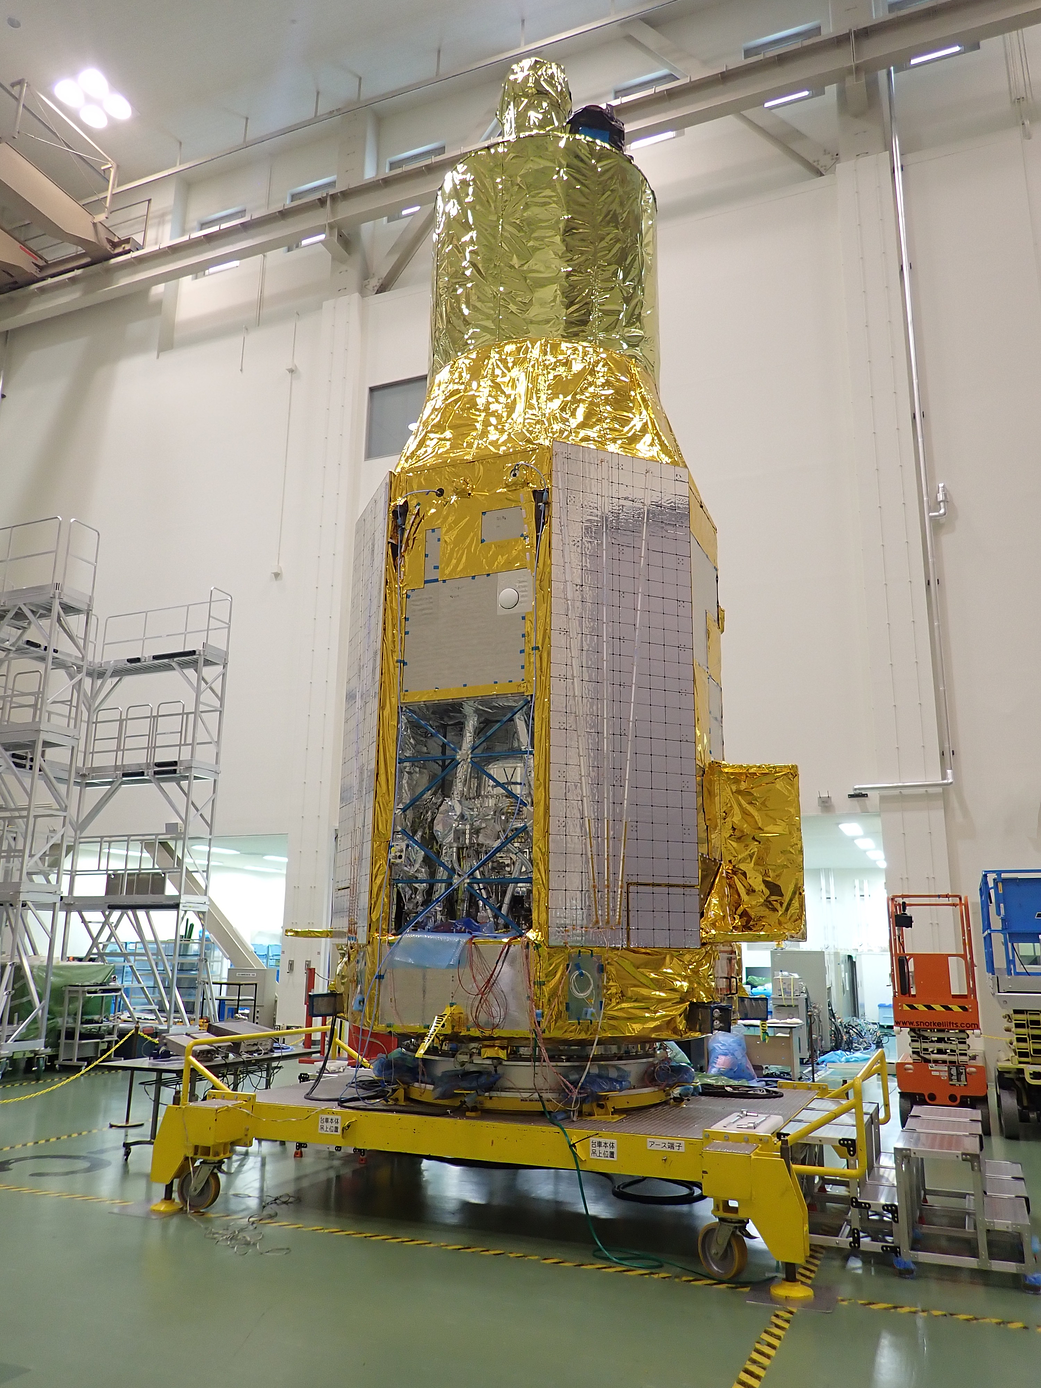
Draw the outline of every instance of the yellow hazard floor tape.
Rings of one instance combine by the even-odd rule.
[[[795,1309],[779,1308],[759,1336],[744,1365],[735,1379],[734,1388],[758,1388],[781,1344],[796,1314]],[[819,1251],[813,1251],[804,1265],[798,1270],[797,1279],[808,1286],[816,1274],[822,1255]]]
[[[748,1293],[747,1284],[721,1283],[709,1278],[666,1272],[624,1268],[599,1262],[587,1262],[504,1249],[453,1243],[339,1227],[278,1220],[264,1220],[265,1227],[289,1229],[400,1245],[507,1258],[550,1266],[672,1281],[724,1291]],[[796,1313],[784,1308],[776,1310],[735,1383],[735,1388],[749,1388],[760,1383],[765,1372],[760,1362],[769,1365]],[[966,1324],[990,1325],[1015,1330],[1030,1330],[1041,1334],[1041,1325],[901,1304],[839,1297],[836,1304],[873,1310],[950,1319]],[[118,1206],[140,1203],[131,1200],[0,1183],[0,1191]],[[821,1252],[814,1252],[799,1273],[800,1281],[811,1282],[821,1259]],[[217,1220],[238,1219],[241,1215],[202,1213],[194,1217]]]
[[[34,1140],[0,1147],[0,1152],[5,1152],[58,1142],[87,1135],[91,1135],[108,1130],[106,1127],[78,1132]]]
[[[996,1326],[1014,1330],[1031,1330],[1041,1333],[1041,1325],[1031,1325],[1023,1321],[981,1316],[931,1308],[866,1300],[862,1299],[838,1298],[838,1305],[857,1306],[872,1310],[950,1319],[964,1323]]]

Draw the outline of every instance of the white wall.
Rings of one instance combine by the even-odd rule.
[[[97,607],[103,613],[199,598],[213,583],[235,598],[220,834],[291,833],[287,919],[319,915],[326,888],[352,520],[392,460],[362,461],[366,388],[426,370],[428,253],[424,248],[395,292],[366,299],[321,248],[273,255],[179,287],[171,333],[160,348],[160,290],[12,334],[0,414],[0,524],[57,512],[78,515],[103,531]],[[865,574],[863,496],[858,488],[849,328],[839,177],[812,177],[730,120],[640,153],[659,195],[663,398],[701,492],[719,527],[727,759],[799,763],[806,810],[826,791],[844,808],[846,792],[880,767],[871,586]],[[934,475],[951,487],[952,516],[937,530],[959,777],[947,813],[954,889],[974,895],[981,868],[1041,863],[1036,696],[1041,667],[1033,620],[1041,558],[1036,539],[1039,335],[1038,219],[1041,214],[1041,149],[990,104],[975,133],[943,125],[955,102],[923,103],[920,89],[906,174],[927,423]],[[322,175],[336,147],[323,139],[190,190],[188,220],[239,201],[274,206],[294,184]],[[381,134],[379,160],[440,130],[429,111],[397,115]],[[462,140],[490,103],[483,89],[445,112],[449,141]],[[313,790],[314,757],[329,760],[329,784]],[[374,255],[397,231],[381,227]],[[316,674],[316,642],[328,658]]]

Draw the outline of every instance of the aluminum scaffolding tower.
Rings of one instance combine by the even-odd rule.
[[[122,969],[124,989],[135,999],[135,1013],[172,1025],[188,1022],[190,1015],[217,1015],[210,961],[219,951],[208,929],[209,879],[219,770],[231,610],[231,596],[212,588],[207,601],[113,616],[106,621],[97,659],[89,664],[84,743],[71,848],[67,861],[63,951],[106,956]],[[90,834],[103,825],[126,821],[131,794],[146,803],[133,805],[132,823],[152,821],[149,832]]]
[[[0,529],[0,1063],[10,1055],[44,1052],[62,883],[86,699],[99,533],[77,521],[53,517]]]

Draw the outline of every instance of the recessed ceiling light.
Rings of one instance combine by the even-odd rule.
[[[84,103],[85,98],[83,92],[78,84],[70,78],[59,80],[53,89],[55,95],[63,104],[78,110]]]
[[[240,851],[227,848],[212,846],[209,850],[212,854],[238,855]],[[205,844],[192,845],[191,852],[205,855],[207,847]]]
[[[87,68],[79,74],[77,80],[80,87],[86,95],[100,101],[109,94],[109,85],[107,80],[97,68]]]
[[[630,142],[629,149],[635,149],[651,145],[675,138],[677,132],[671,130],[636,139]]]
[[[108,115],[118,120],[125,120],[130,118],[133,113],[131,106],[127,99],[119,93],[111,92],[103,99],[103,106]]]
[[[323,242],[326,238],[326,232],[321,232],[302,239],[299,244],[301,248]]]
[[[85,124],[95,129],[104,129],[108,123],[108,118],[101,106],[91,103],[83,105],[79,111],[79,117]]]
[[[771,109],[771,108],[803,100],[809,98],[813,93],[808,89],[802,89],[764,102],[764,109]]]
[[[909,61],[909,66],[912,67],[964,52],[962,45],[957,44],[941,49],[913,57]]]
[[[239,266],[240,261],[236,259],[221,263],[210,267],[204,271],[205,276],[225,271]]]
[[[865,837],[854,839],[855,846],[860,849],[865,850],[870,850],[875,848],[875,843],[871,838]]]
[[[872,850],[867,852],[867,856],[871,859],[877,862],[881,862],[884,861],[884,853],[880,850]]]
[[[863,830],[859,824],[854,822],[847,822],[838,824],[838,828],[846,835],[853,838],[862,836]]]
[[[420,205],[411,205],[401,209],[400,217],[411,216],[420,210]]]
[[[887,863],[884,857],[877,860],[877,865],[880,869],[884,869],[887,867]]]
[[[288,858],[280,855],[263,855],[264,861],[284,863],[288,863]]]

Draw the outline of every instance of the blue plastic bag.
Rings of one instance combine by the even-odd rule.
[[[758,1077],[748,1059],[744,1036],[736,1033],[724,1032],[713,1032],[708,1039],[708,1074],[728,1080],[756,1081]]]
[[[413,1054],[399,1048],[387,1054],[377,1056],[372,1062],[372,1071],[376,1078],[390,1083],[407,1085],[420,1083],[422,1079],[422,1062]]]

